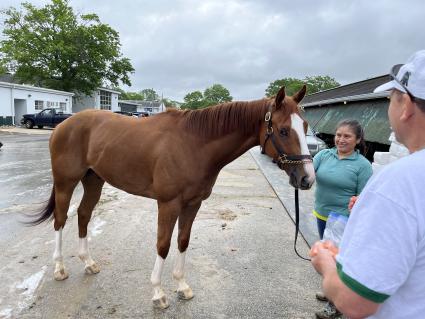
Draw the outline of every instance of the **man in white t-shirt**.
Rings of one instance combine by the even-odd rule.
[[[392,81],[378,87],[375,92],[391,90],[388,116],[397,140],[408,148],[410,155],[391,163],[371,178],[358,199],[351,213],[338,253],[335,258],[330,247],[319,242],[313,246],[311,252],[313,266],[323,277],[323,291],[339,310],[350,318],[425,318],[425,50],[416,52],[403,66],[395,65],[391,71]]]

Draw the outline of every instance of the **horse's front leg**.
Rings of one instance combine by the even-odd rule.
[[[180,299],[188,300],[193,298],[193,292],[189,285],[186,282],[184,274],[184,270],[186,253],[190,238],[191,228],[194,220],[201,204],[201,202],[197,203],[197,204],[185,207],[179,217],[178,247],[179,251],[173,272],[174,279],[178,282],[178,286],[177,293]]]
[[[168,254],[173,230],[178,216],[181,210],[181,206],[177,200],[164,203],[158,201],[158,222],[157,245],[157,256],[151,277],[151,281],[153,288],[154,295],[152,300],[155,307],[163,309],[167,308],[169,305],[166,295],[163,290],[161,284],[161,277],[165,260]]]

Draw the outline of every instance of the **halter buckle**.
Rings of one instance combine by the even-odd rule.
[[[265,122],[269,122],[271,119],[271,113],[269,110],[265,115]]]
[[[268,126],[267,129],[267,131],[266,131],[268,135],[274,134],[273,133],[273,127],[272,126]]]

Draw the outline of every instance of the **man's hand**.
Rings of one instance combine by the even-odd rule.
[[[323,275],[330,270],[335,272],[336,266],[335,256],[338,252],[338,248],[330,241],[321,242],[323,241],[317,241],[312,247],[310,251],[310,255],[312,264],[315,269],[319,274]]]

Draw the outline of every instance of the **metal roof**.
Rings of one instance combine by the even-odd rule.
[[[329,100],[344,99],[348,99],[348,97],[353,97],[366,96],[372,94],[370,97],[373,97],[373,90],[380,85],[391,80],[389,75],[384,75],[341,86],[309,95],[304,98],[301,104],[305,106],[324,104],[324,102]]]
[[[18,84],[6,82],[0,82],[0,87],[10,88],[22,90],[37,92],[40,92],[54,94],[70,96],[74,96],[74,93],[63,91],[56,90],[33,86],[28,85]]]
[[[388,98],[389,92],[373,93],[373,90],[380,85],[391,80],[389,75],[383,75],[320,92],[305,97],[301,104],[305,110],[304,116],[315,131],[322,133],[334,135],[336,126],[338,122],[344,119],[357,119],[363,127],[366,141],[390,145],[388,139],[390,135],[391,131],[387,113],[389,104]]]

